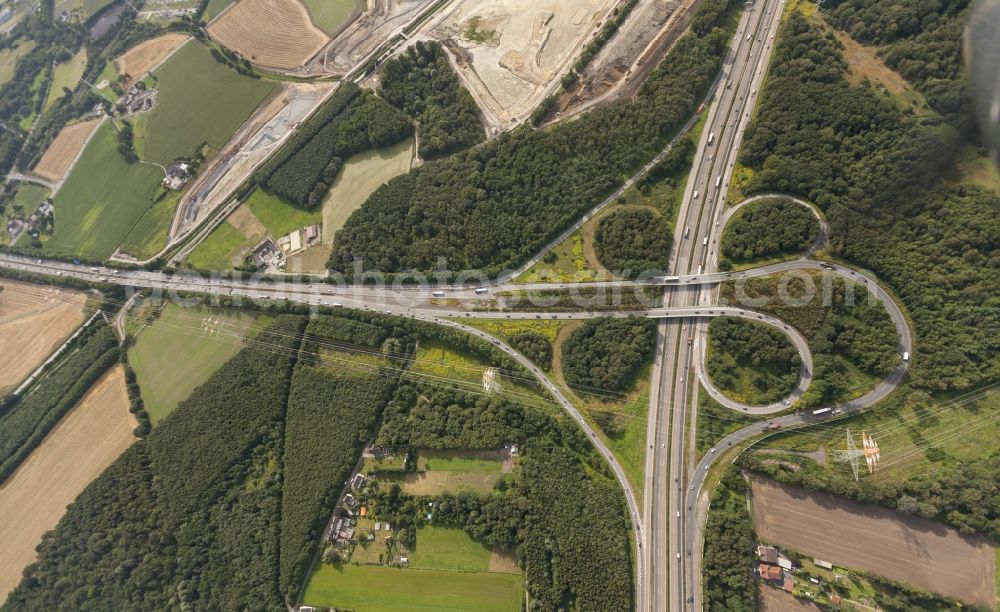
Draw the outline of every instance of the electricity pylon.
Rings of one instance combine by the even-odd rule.
[[[862,458],[864,459],[870,474],[874,472],[880,459],[880,451],[877,442],[870,436],[862,431],[862,449],[858,448],[849,429],[847,429],[846,436],[847,446],[847,450],[834,450],[835,459],[847,463],[851,466],[853,475],[856,481],[859,479],[860,466],[860,462]]]

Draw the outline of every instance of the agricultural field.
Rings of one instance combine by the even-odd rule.
[[[36,42],[29,40],[19,42],[14,48],[3,49],[0,53],[0,85],[5,84],[13,78],[15,71],[17,60],[26,55],[36,46]]]
[[[281,70],[293,70],[301,67],[329,41],[328,37],[310,21],[310,17],[305,7],[295,0],[240,0],[209,25],[208,32],[212,38],[258,65]]]
[[[492,551],[490,548],[472,538],[462,529],[425,525],[417,530],[416,545],[411,552],[409,566],[412,569],[442,570],[520,574],[520,570],[511,556]]]
[[[171,191],[161,200],[148,209],[131,230],[125,238],[120,248],[123,253],[141,260],[151,258],[163,249],[166,244],[175,209],[181,197],[181,192]]]
[[[87,63],[87,54],[85,48],[81,48],[74,56],[65,62],[58,64],[54,69],[52,82],[43,109],[43,113],[56,103],[64,94],[64,87],[73,90],[81,79]]]
[[[243,204],[239,206],[200,244],[192,252],[188,260],[194,267],[201,269],[226,269],[240,265],[252,248],[267,236],[276,239],[294,230],[322,222],[321,210],[307,211],[286,202],[279,197],[257,187]],[[324,269],[326,261],[324,257],[318,270]]]
[[[0,335],[3,339],[3,349],[0,353],[0,395],[14,389],[83,323],[86,317],[85,308],[86,296],[83,292],[27,283],[0,278]]]
[[[449,451],[425,449],[419,452],[416,472],[405,473],[402,477],[402,487],[404,492],[411,495],[432,495],[447,491],[456,492],[462,490],[474,491],[484,493],[491,491],[502,475],[511,469],[513,462],[504,451]]]
[[[792,548],[806,555],[818,557],[840,566],[867,571],[973,604],[995,608],[995,556],[994,546],[983,536],[966,536],[953,529],[932,521],[850,501],[838,496],[780,485],[772,481],[756,478],[753,482],[753,499],[755,530],[760,539]]]
[[[180,48],[152,74],[160,91],[156,104],[152,110],[138,116],[135,122],[135,149],[141,159],[165,165],[177,158],[194,154],[204,142],[214,149],[221,149],[235,132],[274,89],[274,83],[244,76],[216,61],[205,46],[200,44],[188,44]]]
[[[33,170],[33,173],[48,180],[57,182],[63,179],[72,164],[91,135],[101,122],[100,118],[89,120],[69,125],[63,128],[46,150]]]
[[[239,310],[202,307],[187,308],[167,302],[152,323],[137,332],[135,343],[129,351],[129,361],[136,374],[145,407],[153,424],[157,423],[168,415],[200,385],[206,381],[225,363],[243,348],[245,340],[260,324],[254,315]]]
[[[111,255],[136,223],[153,204],[154,194],[159,190],[162,171],[154,166],[143,164],[128,164],[118,151],[116,130],[112,122],[104,122],[95,132],[60,190],[54,198],[55,232],[44,244],[45,251],[54,254],[77,255],[92,259],[105,259]]]
[[[232,268],[241,264],[245,255],[249,253],[251,246],[249,237],[242,233],[239,227],[234,223],[232,216],[215,228],[204,241],[195,248],[187,260],[194,268],[204,270],[223,270]],[[245,208],[241,205],[237,210]]]
[[[131,79],[123,85],[127,87],[153,69],[190,38],[187,34],[176,32],[171,32],[161,36],[145,41],[128,50],[114,60],[114,65],[119,74],[130,75]]]
[[[202,15],[202,19],[207,22],[210,22],[230,6],[235,0],[209,0],[209,1]]]
[[[374,565],[335,565],[322,564],[310,579],[303,600],[306,605],[355,609],[370,612],[394,612],[401,609],[418,610],[439,610],[495,612],[516,612],[522,608],[523,578],[519,575],[504,573],[403,569]]]
[[[135,441],[132,431],[138,423],[130,413],[123,368],[116,365],[97,381],[80,401],[58,424],[0,488],[0,545],[4,552],[4,563],[0,564],[0,603],[20,581],[22,569],[36,558],[35,548],[41,540],[44,533],[54,528],[70,503],[127,448]]]
[[[301,0],[305,7],[313,24],[328,35],[332,34],[342,28],[352,16],[359,14],[365,3],[363,0]]]
[[[407,172],[411,169],[415,152],[415,143],[413,139],[406,139],[394,145],[375,150],[368,151],[349,157],[322,202],[323,243],[333,245],[335,233],[341,229],[349,216],[360,207],[372,192],[391,179]]]
[[[488,123],[495,129],[527,115],[539,104],[548,86],[572,60],[587,36],[616,3],[608,0],[586,0],[582,1],[546,0],[526,4],[517,0],[493,0],[482,2],[464,0],[453,13],[430,29],[430,34],[460,54],[458,65],[461,78],[481,107]]]

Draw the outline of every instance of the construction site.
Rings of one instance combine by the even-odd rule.
[[[355,20],[345,27],[314,57],[304,67],[302,72],[309,75],[322,75],[345,76],[360,64],[383,43],[402,33],[403,29],[433,4],[435,0],[369,0],[367,7]]]
[[[619,98],[628,98],[635,94],[649,73],[684,31],[689,19],[699,4],[701,0],[640,0],[619,28],[618,33],[607,42],[583,70],[578,79],[559,99],[552,117],[567,117],[584,111],[600,103]]]
[[[451,53],[454,68],[481,108],[488,132],[495,133],[524,120],[545,96],[549,95],[576,55],[601,27],[610,12],[617,3],[611,0],[586,0],[575,2],[564,0],[494,0],[483,2],[461,0],[422,30],[421,35],[441,41]]]

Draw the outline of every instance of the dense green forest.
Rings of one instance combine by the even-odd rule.
[[[71,347],[54,368],[46,373],[23,395],[9,398],[0,407],[0,465],[0,483],[7,479],[20,464],[105,372],[120,360],[116,337],[110,327],[102,322],[97,322],[84,330],[72,343]]]
[[[516,267],[624,181],[625,176],[650,158],[695,111],[718,69],[731,33],[721,27],[739,3],[728,0],[705,0],[692,26],[693,32],[681,38],[661,65],[651,74],[634,100],[620,101],[598,109],[578,119],[541,132],[525,127],[500,137],[479,148],[427,164],[393,180],[375,191],[337,234],[330,267],[351,277],[356,259],[362,259],[364,268],[394,273],[405,269],[432,270],[443,256],[451,269],[475,268],[493,274],[506,267]]]
[[[747,191],[778,191],[800,195],[820,205],[830,221],[832,252],[870,270],[901,297],[912,318],[916,334],[916,346],[910,376],[914,384],[927,389],[966,389],[1000,376],[1000,311],[995,298],[1000,294],[1000,256],[996,247],[1000,234],[1000,216],[983,212],[1000,208],[1000,197],[970,185],[942,183],[940,173],[952,164],[957,144],[954,130],[935,116],[917,117],[903,112],[896,105],[863,84],[852,88],[841,75],[844,65],[836,41],[798,13],[792,13],[782,31],[757,118],[750,126],[741,161],[756,171]],[[879,2],[871,10],[889,11],[889,3]],[[925,52],[932,55],[941,51],[929,44]],[[888,360],[875,358],[882,372]],[[958,56],[948,58],[957,67]]]
[[[774,199],[750,203],[740,210],[726,227],[721,246],[721,254],[731,262],[740,263],[787,254],[800,254],[817,240],[819,229],[819,223],[813,214],[802,206],[787,200]],[[729,269],[725,262],[720,262],[720,269]]]
[[[656,332],[655,322],[647,318],[630,317],[626,318],[605,318],[588,320],[579,328],[573,331],[563,343],[561,357],[563,375],[567,384],[584,392],[591,390],[622,392],[630,388],[640,367],[649,357],[655,344]]]
[[[516,550],[526,574],[526,585],[533,609],[631,610],[633,605],[628,516],[621,490],[586,437],[574,423],[510,401],[414,381],[401,384],[387,410],[378,443],[433,448],[497,448],[513,442],[520,445],[520,469],[508,474],[490,494],[462,493],[415,499],[402,494],[396,484],[384,488],[373,506],[378,516],[409,532],[422,523],[427,502],[435,504],[434,524],[461,526],[474,537],[490,545]]]
[[[523,332],[511,336],[509,342],[511,347],[518,351],[527,357],[547,371],[551,368],[552,362],[552,343],[544,336],[540,334],[529,332]]]
[[[704,609],[713,612],[755,610],[757,584],[753,572],[755,535],[747,507],[746,484],[736,469],[727,467],[717,488],[713,491],[710,509],[705,528],[703,562],[702,566]]]
[[[796,387],[801,367],[801,358],[795,348],[780,331],[761,323],[735,318],[716,318],[709,323],[709,349],[706,361],[708,374],[720,391],[753,405],[761,405],[774,402],[789,395]],[[747,376],[750,380],[742,380],[740,376]]]
[[[391,145],[409,136],[413,128],[404,115],[376,95],[362,90],[352,83],[345,83],[323,104],[255,174],[255,182],[287,200],[310,210],[320,203],[342,167],[345,159],[354,154]]]
[[[873,378],[882,378],[899,363],[896,331],[891,319],[880,302],[872,298],[864,287],[835,275],[812,272],[785,282],[782,276],[761,277],[722,285],[721,296],[725,303],[749,306],[759,311],[771,314],[795,327],[808,341],[813,357],[814,372],[811,386],[801,399],[802,407],[828,404],[844,400],[855,388],[850,369],[855,368]],[[787,299],[779,299],[782,285]],[[763,306],[756,300],[767,300]]]
[[[339,373],[322,367],[315,354],[307,351],[296,367],[304,317],[281,315],[144,439],[132,447],[84,491],[39,549],[39,558],[2,609],[76,608],[127,609],[285,609],[285,593],[295,593],[313,549],[318,521],[324,520],[338,488],[352,467],[359,447],[371,436],[382,404],[387,401],[393,384],[374,373]],[[351,321],[341,326],[319,322],[315,329],[321,332],[339,328],[377,338],[395,333],[391,329],[365,330],[367,324]],[[303,351],[320,343],[311,332]]]
[[[671,227],[665,217],[647,208],[623,208],[613,212],[601,220],[595,234],[595,248],[600,262],[608,269],[625,277],[634,278],[645,272],[656,271],[663,274],[667,269],[671,242]]]
[[[970,87],[962,66],[962,35],[970,4],[969,0],[925,0],[899,3],[888,0],[835,0],[824,5],[827,20],[861,43],[877,45],[884,61],[914,85],[926,98],[929,105],[951,123],[967,133],[974,129],[971,120]]]
[[[438,42],[425,43],[419,40],[402,54],[387,61],[382,67],[379,74],[380,89],[386,100],[402,110],[417,122],[418,154],[425,160],[441,157],[482,142],[485,138],[485,132],[478,114],[478,108],[470,93],[462,86],[450,65],[445,52]]]

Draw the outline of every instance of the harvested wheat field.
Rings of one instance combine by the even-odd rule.
[[[964,536],[954,529],[934,521],[896,513],[884,508],[857,503],[838,496],[781,485],[769,480],[754,478],[753,483],[753,501],[755,530],[762,540],[786,546],[806,555],[819,557],[839,566],[867,571],[966,602],[994,608],[995,549],[985,537]]]
[[[3,339],[3,349],[0,353],[0,394],[16,387],[85,321],[84,305],[87,297],[82,292],[40,285],[0,279],[0,335]]]
[[[19,582],[23,568],[35,559],[35,549],[44,533],[54,528],[70,503],[123,452],[136,440],[131,433],[138,423],[130,413],[123,368],[119,364],[101,377],[74,408],[66,415],[5,483],[0,486],[0,548],[3,552],[3,561],[0,565],[0,603]]]
[[[33,173],[45,179],[56,182],[61,181],[70,168],[92,133],[101,122],[101,119],[93,119],[64,127],[49,146],[35,167]]]
[[[129,84],[140,78],[160,63],[185,42],[191,38],[187,34],[172,32],[143,42],[128,50],[113,61],[119,73],[130,76]]]
[[[304,6],[295,0],[238,0],[240,1],[214,21],[208,28],[210,36],[227,47],[238,52],[255,64],[267,67],[287,70],[299,68],[328,42],[328,37],[313,25]]]

